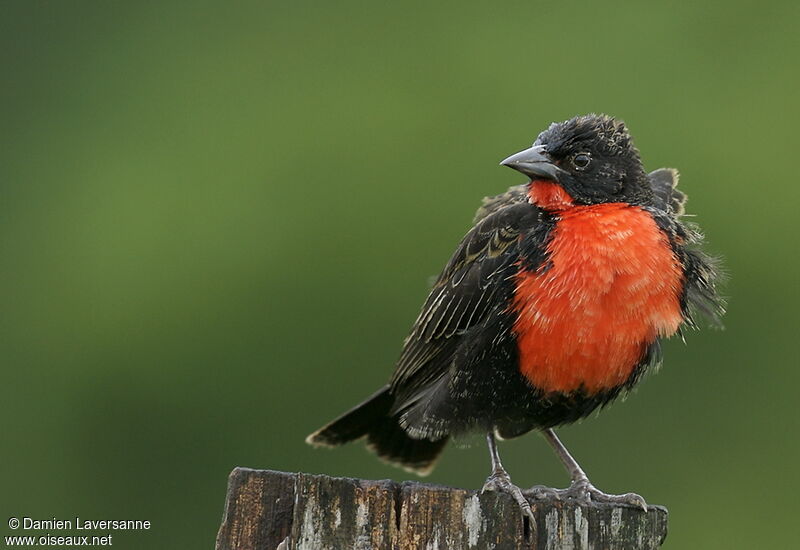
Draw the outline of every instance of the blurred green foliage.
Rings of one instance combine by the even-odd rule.
[[[648,167],[678,166],[690,207],[730,271],[728,330],[694,333],[666,344],[666,366],[626,401],[560,433],[599,487],[612,491],[636,491],[671,510],[668,548],[786,548],[793,539],[800,447],[797,401],[798,220],[797,145],[800,85],[797,2],[638,3],[626,2],[289,3],[71,2],[5,2],[1,30],[0,145],[0,355],[3,359],[0,514],[8,516],[149,519],[152,531],[118,535],[115,547],[209,548],[221,518],[227,473],[236,465],[352,476],[406,478],[407,474],[384,465],[357,445],[331,452],[310,449],[302,438],[385,382],[426,289],[466,229],[479,200],[522,180],[497,162],[526,146],[552,121],[595,110],[626,119]],[[566,477],[549,449],[535,434],[502,445],[503,458],[517,483],[565,485]],[[488,454],[480,440],[470,450],[450,448],[430,481],[478,488],[488,472]]]

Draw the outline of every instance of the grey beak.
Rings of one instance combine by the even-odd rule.
[[[500,165],[507,166],[528,176],[533,180],[540,179],[546,179],[558,182],[563,171],[551,161],[552,160],[545,150],[545,146],[539,145],[516,153],[503,160]]]

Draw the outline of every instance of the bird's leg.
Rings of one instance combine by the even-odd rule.
[[[628,493],[621,495],[613,495],[604,493],[593,486],[583,470],[556,435],[552,429],[545,429],[542,433],[570,475],[572,483],[568,489],[554,489],[541,486],[535,486],[527,492],[535,498],[572,498],[583,504],[588,504],[592,501],[598,502],[621,503],[633,505],[647,511],[647,504],[642,497],[634,493]]]
[[[496,491],[505,492],[511,495],[518,504],[523,515],[528,517],[532,525],[535,525],[535,519],[532,512],[530,504],[526,498],[522,493],[521,489],[512,483],[509,475],[504,468],[500,460],[494,433],[490,431],[487,435],[487,441],[490,453],[492,464],[492,472],[483,487],[481,492],[490,491]]]

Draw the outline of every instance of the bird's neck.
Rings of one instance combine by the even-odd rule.
[[[574,200],[564,188],[554,182],[546,180],[534,180],[529,183],[528,192],[528,198],[531,203],[549,212],[559,212],[571,208],[574,204]]]

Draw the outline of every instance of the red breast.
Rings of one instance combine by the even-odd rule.
[[[619,386],[626,381],[656,338],[673,335],[683,320],[680,301],[683,278],[683,270],[668,241],[648,212],[626,203],[608,203],[586,206],[573,206],[570,196],[555,184],[535,182],[531,190],[532,201],[556,213],[557,220],[547,247],[548,262],[536,271],[520,270],[516,277],[516,291],[512,306],[518,315],[514,328],[517,337],[521,372],[536,387],[544,391],[569,392],[583,387],[589,393]]]

